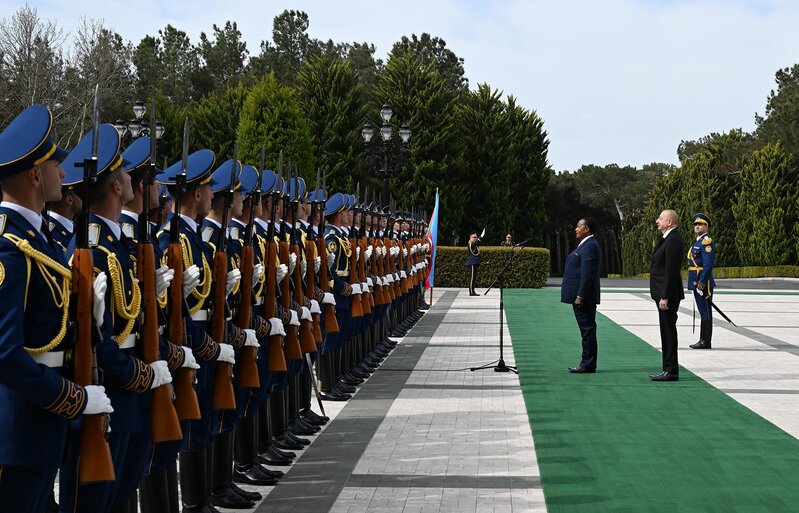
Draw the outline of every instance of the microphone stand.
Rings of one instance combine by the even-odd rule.
[[[506,261],[505,265],[495,278],[493,282],[484,293],[485,296],[491,289],[498,285],[500,292],[499,315],[499,359],[477,367],[471,367],[470,371],[480,370],[492,368],[496,372],[512,372],[518,374],[517,366],[506,365],[504,358],[503,330],[504,320],[504,274],[511,266],[516,259],[523,251],[515,251],[512,247],[511,253]],[[528,241],[524,241],[514,247],[523,248]]]

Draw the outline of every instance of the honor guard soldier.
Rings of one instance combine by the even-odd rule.
[[[74,220],[82,205],[80,198],[75,192],[72,187],[62,187],[62,195],[61,200],[47,203],[47,212],[48,224],[53,240],[65,254],[73,236],[74,228]]]
[[[688,277],[688,289],[693,292],[694,299],[701,318],[700,333],[700,340],[689,346],[694,349],[710,349],[713,329],[712,318],[712,294],[715,287],[715,282],[713,276],[713,269],[716,250],[715,243],[709,235],[709,218],[705,214],[699,213],[693,216],[692,220],[696,237],[688,253],[689,272]]]
[[[48,227],[40,213],[47,202],[60,201],[64,171],[60,164],[67,153],[52,141],[52,115],[46,106],[37,104],[20,113],[0,134],[0,184],[4,194],[0,209],[0,296],[3,306],[0,310],[0,503],[5,511],[40,513],[53,486],[56,474],[67,444],[70,422],[86,414],[108,413],[113,410],[102,387],[93,385],[82,387],[71,381],[65,364],[65,352],[72,349],[74,337],[69,327],[69,313],[71,274],[62,251],[50,238]]]
[[[233,346],[210,337],[209,312],[213,277],[211,267],[214,256],[209,246],[202,241],[196,220],[207,216],[211,207],[213,181],[211,174],[215,159],[214,153],[206,148],[186,155],[185,174],[183,161],[179,161],[166,169],[159,175],[158,181],[171,189],[172,196],[181,195],[174,200],[180,205],[179,212],[175,212],[177,235],[184,271],[181,285],[187,310],[183,320],[185,324],[185,340],[200,366],[196,374],[196,393],[200,411],[200,418],[185,422],[183,442],[179,456],[181,499],[186,513],[207,513],[210,509],[211,494],[209,473],[212,456],[209,452],[213,429],[219,418],[213,407],[213,386],[217,362],[224,362],[232,365],[235,361]],[[158,242],[164,255],[168,260],[172,226],[159,233]],[[185,183],[185,190],[177,191],[179,180]]]
[[[139,316],[141,309],[141,292],[135,274],[135,266],[118,222],[123,205],[132,199],[131,179],[120,151],[120,137],[112,125],[102,123],[99,127],[96,181],[89,186],[89,198],[81,198],[84,202],[89,201],[89,245],[92,251],[95,273],[108,277],[108,289],[102,301],[95,305],[96,324],[102,336],[96,347],[97,363],[103,374],[109,397],[115,409],[110,418],[111,431],[108,435],[116,480],[111,482],[78,484],[79,449],[78,436],[74,437],[62,468],[60,486],[60,507],[62,511],[89,512],[127,511],[130,496],[116,498],[120,489],[132,494],[138,487],[147,451],[146,432],[150,430],[149,416],[145,415],[149,390],[171,382],[167,363],[161,359],[149,364],[143,362],[139,340]],[[85,135],[65,160],[64,165],[69,172],[65,185],[74,186],[83,181],[83,172],[74,165],[90,159],[94,129]]]

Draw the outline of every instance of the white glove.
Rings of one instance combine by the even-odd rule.
[[[361,282],[361,290],[363,293],[367,293],[370,292],[370,289],[367,282]]]
[[[167,289],[174,277],[174,270],[166,266],[162,266],[155,270],[156,286],[156,295],[159,296]]]
[[[374,249],[370,244],[367,249],[365,253],[365,260],[367,263],[370,259],[374,250]]]
[[[263,274],[264,270],[264,266],[260,263],[255,265],[253,269],[252,284],[253,288],[258,284]]]
[[[382,249],[382,253],[381,251],[383,257],[385,257],[387,253],[387,249],[384,245],[381,249]]]
[[[269,318],[270,328],[270,336],[278,336],[276,335],[286,336],[286,333],[283,324],[281,320],[277,318]]]
[[[158,360],[149,364],[154,372],[154,378],[150,389],[154,389],[158,387],[172,382],[172,377],[166,361]]]
[[[394,278],[392,274],[388,274],[390,275],[386,275],[384,278],[386,284],[394,283]]]
[[[88,385],[83,388],[85,388],[87,399],[83,414],[89,414],[112,413],[114,410],[103,386],[93,385]]]
[[[184,346],[180,346],[184,353],[184,361],[182,367],[187,368],[198,370],[201,366],[197,363],[192,351],[191,348]]]
[[[408,252],[406,248],[402,248],[402,250],[403,258],[407,257],[408,253]]]
[[[425,252],[429,252],[430,248],[430,244],[428,243],[426,243],[424,244]]]
[[[356,247],[356,260],[360,260],[360,246]]]
[[[324,294],[324,298],[323,296],[322,303],[325,304],[330,304],[335,305],[335,298],[333,294],[328,292]]]
[[[400,281],[400,277],[397,273],[393,273],[393,277],[395,282],[399,282]]]
[[[327,262],[328,268],[332,268],[335,262],[335,254],[333,253],[328,253],[327,256]]]
[[[107,276],[104,272],[100,272],[94,280],[93,285],[93,317],[98,328],[102,328],[104,322],[105,302],[105,297],[107,289]]]
[[[301,263],[301,275],[303,279],[306,277],[307,269],[307,262],[306,260],[302,260]]]
[[[385,277],[379,278],[384,286],[388,286],[389,284],[389,282],[388,277],[384,276]]]
[[[390,249],[390,254],[393,256],[397,256],[399,253],[399,248],[396,246],[392,246]]]
[[[414,246],[411,246],[411,250],[410,251],[411,255],[415,255],[418,249],[416,245],[412,245]]]
[[[296,254],[292,253],[289,255],[289,259],[288,270],[291,275],[294,271],[296,266],[297,258]]]
[[[224,343],[219,343],[220,351],[217,361],[230,363],[231,365],[235,363],[235,354],[232,345]]]
[[[227,273],[226,284],[226,295],[229,295],[235,286],[240,280],[241,276],[241,273],[239,269],[233,269]]]
[[[314,260],[314,272],[317,273],[318,273],[321,267],[321,257],[317,256]]]
[[[291,325],[296,326],[300,326],[299,318],[298,317],[297,313],[293,310],[290,311],[291,317],[289,323]]]
[[[371,277],[368,277],[366,278],[367,284],[370,288],[374,287],[374,282]]]
[[[288,273],[288,267],[284,264],[279,264],[276,269],[276,283],[280,283],[285,277]]]
[[[301,308],[301,315],[300,317],[302,320],[311,321],[313,320],[309,308],[308,308],[304,306],[302,307]]]
[[[407,275],[405,271],[403,270],[401,271],[400,272],[400,278],[407,278]]]
[[[321,309],[319,304],[318,301],[314,300],[310,300],[311,305],[310,310],[309,308],[311,314],[321,314]]]
[[[357,295],[362,293],[361,289],[360,284],[353,284],[351,285],[352,291],[352,295]]]
[[[192,265],[184,270],[182,279],[183,293],[184,298],[188,297],[191,293],[197,287],[199,283],[199,279],[200,271],[197,265]]]
[[[246,347],[253,347],[257,348],[261,346],[258,342],[257,337],[255,330],[251,329],[244,329],[246,337],[244,345]]]

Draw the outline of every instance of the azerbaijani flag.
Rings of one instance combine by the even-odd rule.
[[[438,187],[436,193],[434,209],[431,216],[429,224],[429,230],[427,236],[427,240],[431,249],[431,255],[430,270],[426,281],[425,288],[430,290],[434,285],[434,275],[437,250],[437,244],[436,244],[438,228],[439,208],[439,198]]]

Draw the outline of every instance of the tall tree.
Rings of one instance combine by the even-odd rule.
[[[799,63],[788,68],[784,68],[777,71],[775,77],[777,89],[771,91],[767,99],[764,116],[756,115],[757,135],[766,142],[774,143],[780,141],[785,152],[795,157],[799,157],[799,125],[796,121],[799,117]]]
[[[404,36],[394,44],[390,56],[392,57],[401,55],[408,51],[412,53],[425,63],[434,67],[442,76],[450,91],[457,92],[462,92],[468,89],[469,83],[465,76],[464,65],[464,59],[459,57],[451,50],[447,46],[445,41],[438,37],[433,37],[427,33],[423,33],[419,38],[414,33],[410,38]]]
[[[213,41],[204,32],[200,34],[199,53],[205,64],[203,71],[210,76],[217,88],[234,85],[243,73],[248,52],[246,44],[242,39],[242,35],[235,22],[226,21],[224,27],[220,28],[214,23],[213,28]]]
[[[301,66],[311,55],[321,53],[322,43],[310,37],[307,31],[310,23],[307,13],[293,10],[285,10],[273,19],[272,42],[262,41],[260,54],[251,60],[249,65],[251,73],[257,78],[272,71],[280,83],[288,85],[294,85]]]
[[[210,94],[203,98],[192,111],[193,137],[198,146],[211,149],[216,152],[218,159],[223,160],[232,157],[234,143],[237,139],[241,112],[248,93],[243,83],[216,93]]]
[[[167,25],[164,29],[159,30],[158,37],[145,36],[137,46],[134,52],[133,59],[139,84],[136,92],[142,97],[150,97],[158,90],[178,105],[184,106],[198,100],[213,88],[207,76],[201,72],[199,51],[191,42],[187,34],[171,25]]]
[[[255,162],[259,159],[262,145],[266,147],[267,167],[277,170],[279,152],[283,150],[285,162],[291,161],[307,179],[315,175],[312,138],[308,124],[291,89],[278,83],[274,75],[269,74],[250,89],[243,105],[238,128],[239,154],[242,161]]]
[[[741,164],[740,185],[733,206],[736,230],[736,242],[743,265],[792,265],[796,263],[796,244],[793,234],[794,228],[799,222],[799,171],[778,143],[768,145],[752,154]]]
[[[361,148],[359,132],[365,116],[363,89],[349,62],[331,53],[326,53],[319,56],[313,56],[302,67],[297,78],[297,98],[309,124],[315,148],[314,154],[317,166],[329,174],[328,184],[332,189],[345,190],[355,190],[355,180],[359,177],[353,172],[359,168]]]
[[[619,223],[623,223],[625,214],[630,210],[640,208],[646,199],[646,195],[651,185],[652,176],[644,170],[640,170],[632,166],[621,167],[616,164],[611,164],[606,166],[584,165],[575,173],[575,178],[583,200],[587,204],[602,209],[607,209],[615,213]]]
[[[349,46],[347,52],[347,57],[351,66],[363,88],[364,94],[368,96],[377,80],[378,74],[383,70],[384,64],[381,59],[375,59],[376,48],[374,44],[356,42]]]

